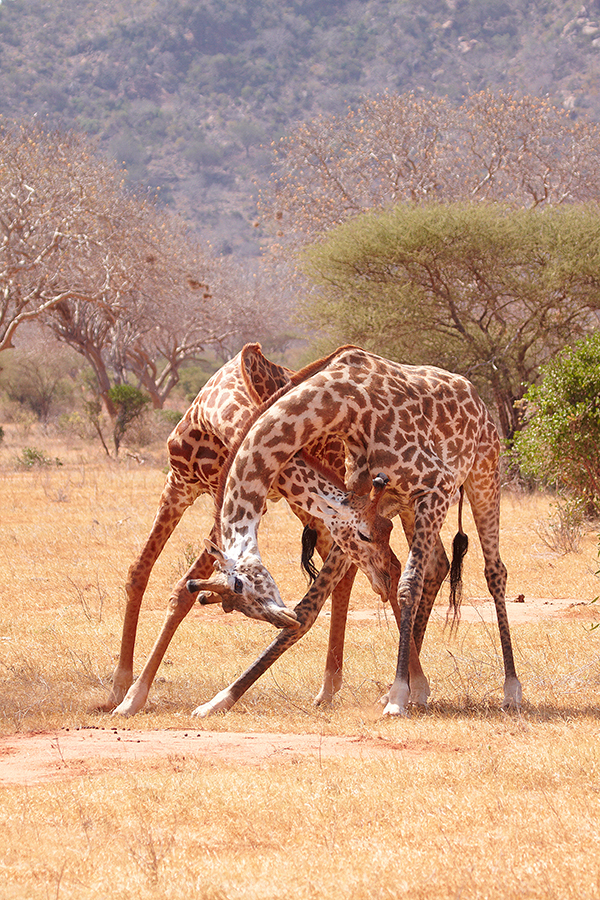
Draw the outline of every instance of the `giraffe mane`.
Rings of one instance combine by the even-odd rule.
[[[301,369],[292,374],[291,378],[290,387],[298,385],[327,366],[331,362],[339,355],[349,350],[361,350],[361,348],[355,345],[344,345],[339,347],[326,356],[310,363]]]
[[[261,415],[292,389],[319,372],[341,353],[351,349],[360,349],[353,345],[344,345],[323,358],[316,360],[291,375],[290,381],[282,386],[269,398],[263,402],[256,408],[245,427],[230,448],[229,453],[221,470],[218,487],[215,497],[215,519],[213,529],[217,544],[222,548],[221,523],[222,510],[226,481],[237,453],[246,436]],[[339,484],[339,478],[323,466],[322,473],[328,477],[331,473]],[[260,345],[246,345],[246,347],[257,347],[260,351]],[[244,366],[244,380],[247,377]]]

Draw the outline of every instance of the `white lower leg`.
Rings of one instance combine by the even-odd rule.
[[[108,700],[108,706],[119,704],[124,698],[133,681],[133,671],[130,669],[126,669],[117,668],[114,673],[112,681],[112,686]]]
[[[321,689],[315,698],[314,705],[318,706],[323,705],[331,705],[335,694],[341,689],[343,681],[341,672],[331,673],[326,671],[324,675],[324,681]]]
[[[504,701],[502,705],[502,709],[507,710],[516,710],[520,709],[522,698],[522,688],[517,676],[511,676],[506,679],[504,685]]]
[[[430,687],[427,677],[424,675],[410,676],[410,703],[417,706],[426,707],[430,693]]]
[[[231,695],[229,687],[218,693],[209,701],[199,706],[191,712],[193,717],[206,717],[216,712],[223,712],[227,711],[233,706],[235,701]]]
[[[149,691],[149,687],[138,679],[129,689],[126,695],[122,701],[113,711],[111,715],[118,715],[128,717],[135,715],[145,704]]]
[[[399,716],[405,716],[407,713],[407,708],[410,696],[410,688],[407,682],[396,679],[389,690],[387,703],[382,715]]]

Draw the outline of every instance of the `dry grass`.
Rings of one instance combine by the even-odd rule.
[[[380,720],[377,700],[395,670],[396,632],[381,606],[378,620],[349,624],[345,685],[333,710],[317,710],[310,703],[320,684],[327,636],[325,619],[272,669],[228,715],[193,723],[197,729],[358,734],[399,739],[409,748],[389,761],[299,758],[293,765],[238,766],[189,758],[106,767],[106,772],[33,787],[1,788],[0,894],[4,900],[197,897],[212,900],[375,898],[600,898],[600,865],[597,852],[600,824],[600,629],[592,631],[587,617],[546,620],[513,628],[517,662],[527,700],[520,717],[500,714],[502,669],[495,627],[463,623],[453,638],[438,620],[430,625],[422,659],[432,684],[431,711],[402,720]],[[113,722],[89,710],[105,693],[118,647],[126,570],[149,529],[164,477],[158,450],[146,466],[127,459],[117,466],[84,446],[67,449],[43,437],[10,436],[0,448],[0,730],[5,733],[78,726],[107,727]],[[134,720],[136,729],[187,728],[190,710],[233,679],[273,637],[271,628],[238,617],[197,609],[182,626],[161,669],[147,709]],[[548,498],[507,495],[503,502],[502,551],[510,572],[509,594],[590,601],[598,591],[595,531],[585,536],[579,554],[555,555],[538,537],[538,522],[548,515]],[[138,660],[149,650],[161,622],[168,590],[209,528],[210,504],[201,501],[187,516],[155,570],[141,618]],[[297,567],[299,529],[283,503],[272,508],[260,531],[264,553],[288,603],[297,600],[305,588]],[[40,446],[64,466],[21,470],[12,464],[21,447]],[[466,600],[487,596],[474,538],[466,572]],[[353,597],[354,610],[378,606],[363,579]],[[402,538],[395,537],[401,558],[405,555]]]

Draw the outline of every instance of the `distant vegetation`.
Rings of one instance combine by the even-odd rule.
[[[595,328],[597,270],[577,274],[580,261],[593,258],[578,238],[570,248],[549,233],[534,241],[535,218],[514,218],[517,210],[599,202],[600,1],[559,3],[553,0],[229,0],[99,0],[8,0],[0,5],[1,184],[6,236],[0,257],[3,293],[0,341],[9,349],[14,328],[35,315],[47,331],[79,353],[77,365],[64,372],[65,358],[27,370],[28,357],[3,357],[4,408],[47,422],[58,416],[83,432],[109,418],[116,452],[122,437],[113,390],[126,391],[127,417],[137,402],[160,411],[166,399],[185,404],[214,368],[248,340],[261,340],[266,352],[281,360],[294,344],[299,359],[292,312],[307,284],[293,281],[291,247],[328,237],[320,249],[338,254],[335,263],[313,254],[313,273],[327,281],[328,295],[311,291],[310,334],[328,326],[327,340],[354,340],[391,356],[446,365],[476,379],[507,437],[521,424],[512,402],[539,379],[539,365],[566,343]],[[383,261],[385,273],[355,275],[355,253],[369,238],[361,215],[396,205],[398,217],[431,216],[425,241],[408,241],[405,259],[387,259],[388,247],[368,249]],[[474,211],[475,200],[506,203],[515,230],[500,228],[506,240],[486,239],[496,212]],[[464,250],[464,270],[432,287],[428,261],[452,273],[443,252],[448,240]],[[438,286],[456,311],[452,341],[437,318]],[[335,245],[354,234],[345,274]],[[572,236],[595,208],[581,206],[568,230]],[[445,203],[453,222],[439,217],[431,202]],[[521,236],[533,251],[515,257]],[[189,232],[168,211],[176,211],[192,226]],[[432,328],[418,327],[429,309]],[[416,306],[408,316],[399,295]],[[121,173],[137,191],[122,190]],[[564,271],[545,264],[560,258]]]
[[[296,125],[321,113],[340,114],[364,96],[388,90],[424,92],[458,101],[467,91],[511,86],[549,99],[576,115],[600,119],[600,95],[597,75],[600,64],[600,2],[536,0],[290,0],[158,0],[152,2],[91,0],[10,0],[0,6],[0,112],[8,117],[49,116],[53,122],[98,136],[102,147],[127,168],[131,180],[159,190],[163,201],[183,213],[223,253],[256,254],[262,233],[256,226],[256,185],[265,182],[271,167],[269,144]]]

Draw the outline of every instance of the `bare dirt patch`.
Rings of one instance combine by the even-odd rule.
[[[576,599],[566,599],[530,597],[523,595],[507,599],[507,608],[511,626],[530,623],[549,618],[566,619],[582,619],[592,621],[600,621],[600,601],[596,602],[580,601]],[[462,603],[460,616],[461,622],[474,623],[496,623],[495,605],[489,596],[484,598],[470,598]],[[391,616],[391,609],[387,609],[384,614],[380,611],[364,610],[350,612],[348,617],[355,621],[372,622],[383,614]],[[446,608],[442,603],[433,607],[432,616],[442,620],[446,618]],[[321,615],[330,616],[329,611]]]
[[[196,759],[208,762],[259,765],[272,762],[291,763],[301,757],[330,758],[334,757],[361,758],[396,754],[421,755],[427,748],[422,741],[397,742],[393,740],[314,734],[242,733],[183,730],[140,731],[125,729],[82,728],[73,730],[67,729],[45,733],[24,733],[0,737],[0,785],[29,785],[88,774],[98,774],[125,763],[147,760],[159,762],[168,759]]]

